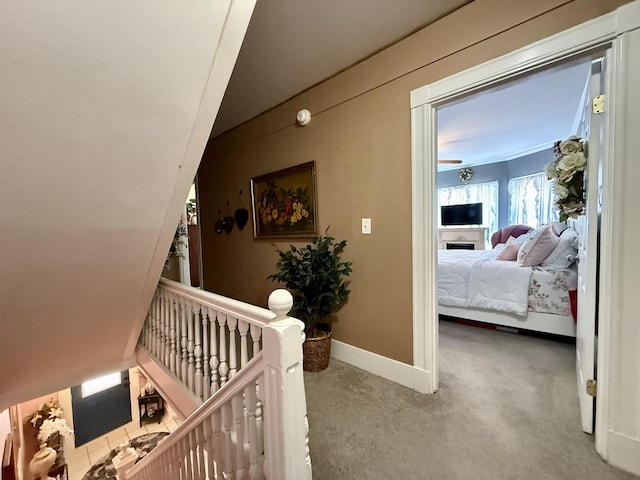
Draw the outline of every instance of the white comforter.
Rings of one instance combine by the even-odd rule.
[[[495,260],[499,250],[438,250],[438,298],[441,305],[460,307],[468,307],[497,310],[527,316],[529,283],[532,272],[531,267],[521,267],[514,261],[505,261]]]

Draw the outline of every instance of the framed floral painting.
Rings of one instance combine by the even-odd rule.
[[[309,237],[317,235],[315,162],[313,161],[256,177],[251,179],[251,191],[253,212],[254,238],[287,237]]]

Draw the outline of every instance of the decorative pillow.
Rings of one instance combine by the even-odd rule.
[[[566,223],[562,222],[554,222],[550,224],[550,225],[554,233],[559,237],[560,237],[563,232],[570,227]]]
[[[520,244],[524,244],[531,236],[535,234],[537,230],[532,230],[515,238],[514,243]]]
[[[516,243],[510,243],[512,244],[507,243],[506,245],[497,256],[496,258],[499,260],[509,261],[513,261],[517,259],[518,253],[523,244]]]
[[[541,266],[547,270],[559,270],[569,268],[573,262],[567,258],[570,256],[576,256],[578,252],[577,248],[578,234],[573,228],[566,228],[559,237],[559,242],[556,247],[542,263]]]
[[[559,239],[550,227],[546,227],[535,230],[533,234],[522,245],[517,256],[517,263],[521,266],[533,266],[540,265],[554,249],[559,242]]]

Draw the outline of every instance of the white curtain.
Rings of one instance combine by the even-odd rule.
[[[543,224],[558,221],[558,213],[554,205],[553,193],[551,187],[551,183],[546,177],[546,173],[539,173],[510,179],[508,184],[509,200],[509,224],[523,224],[531,226],[535,228]]]
[[[489,235],[498,229],[498,181],[471,184],[438,188],[438,206],[437,210],[438,220],[438,226],[441,227],[440,206],[473,203],[483,203],[483,227],[487,227]]]

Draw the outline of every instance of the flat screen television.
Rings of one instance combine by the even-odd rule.
[[[472,204],[461,204],[457,205],[441,206],[441,222],[442,226],[469,225],[479,225],[483,223],[482,208],[483,203],[474,203]]]

